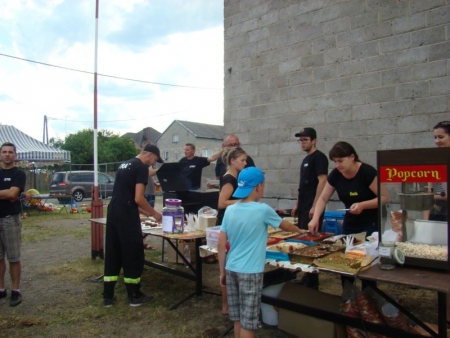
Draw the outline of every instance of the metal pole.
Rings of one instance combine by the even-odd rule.
[[[94,183],[91,207],[92,218],[103,218],[103,202],[99,200],[98,173],[98,148],[97,137],[98,133],[97,118],[97,69],[98,47],[98,22],[99,4],[99,0],[96,0],[96,11],[95,15],[96,19],[95,32],[95,52],[94,75],[94,128],[93,135],[94,157]],[[97,257],[104,258],[103,249],[103,224],[93,222],[91,223],[92,249],[92,260]]]

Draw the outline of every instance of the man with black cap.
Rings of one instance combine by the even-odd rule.
[[[147,296],[140,291],[140,279],[143,271],[144,259],[144,253],[140,215],[153,216],[159,223],[162,218],[161,214],[154,210],[147,201],[144,196],[145,187],[148,181],[149,169],[155,162],[163,163],[160,154],[160,150],[154,145],[146,145],[139,155],[121,164],[116,173],[116,177],[111,200],[108,206],[106,229],[104,277],[104,284],[103,303],[105,307],[110,307],[115,301],[114,290],[121,268],[123,268],[124,280],[131,307],[139,306],[152,300],[152,296]]]
[[[308,229],[308,225],[314,213],[315,204],[321,193],[327,181],[328,167],[328,160],[325,154],[320,151],[316,148],[317,136],[315,129],[311,128],[306,128],[295,134],[303,150],[307,155],[301,163],[300,172],[300,179],[298,191],[298,199],[290,215],[298,218],[298,225],[300,229]],[[300,283],[313,288],[318,288],[318,274],[305,274]],[[323,220],[322,214],[319,224],[321,225]]]

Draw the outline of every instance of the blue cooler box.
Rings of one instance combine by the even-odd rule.
[[[322,232],[333,233],[337,235],[342,234],[343,222],[345,214],[345,212],[329,211],[325,211],[324,216],[324,218],[322,226]]]

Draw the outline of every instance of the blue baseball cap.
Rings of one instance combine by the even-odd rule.
[[[264,182],[264,174],[259,168],[255,167],[249,167],[244,169],[239,173],[238,180],[238,187],[234,193],[232,197],[241,198],[246,198],[252,192],[253,188],[260,184]]]

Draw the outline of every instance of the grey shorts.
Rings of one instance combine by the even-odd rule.
[[[21,233],[22,225],[19,213],[16,215],[11,215],[6,217],[0,218],[0,259],[5,259],[5,253],[9,262],[19,262],[21,254]]]
[[[229,318],[233,321],[240,321],[241,327],[247,330],[255,330],[261,327],[259,319],[261,300],[261,296],[263,284],[263,273],[237,273],[226,270],[226,279],[228,302]]]

